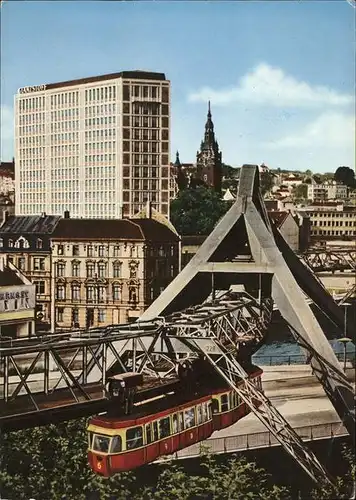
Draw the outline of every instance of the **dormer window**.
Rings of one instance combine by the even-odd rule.
[[[9,239],[8,242],[8,246],[9,248],[13,248],[14,244],[12,239]]]
[[[43,247],[43,243],[42,239],[38,238],[36,244],[36,248],[38,249],[42,249]]]

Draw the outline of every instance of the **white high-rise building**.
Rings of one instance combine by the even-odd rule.
[[[15,171],[16,215],[32,215],[44,212],[57,216],[69,210],[71,216],[91,218],[100,217],[116,218],[131,217],[142,209],[148,201],[152,202],[152,207],[169,217],[170,113],[170,84],[163,73],[139,71],[123,71],[123,72],[57,83],[20,88],[15,98]]]

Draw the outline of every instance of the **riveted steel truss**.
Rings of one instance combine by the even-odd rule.
[[[219,330],[222,339],[226,337],[235,342],[237,346],[243,344],[251,349],[262,340],[272,313],[272,300],[267,300],[262,303],[245,292],[237,293],[227,292],[214,299],[168,318],[158,318],[149,322],[136,323],[132,325],[119,325],[87,332],[75,331],[71,334],[59,335],[54,339],[50,337],[42,338],[40,343],[21,340],[13,341],[11,346],[5,341],[0,346],[1,374],[3,378],[0,390],[0,425],[10,426],[9,420],[28,414],[39,414],[55,408],[58,414],[60,407],[64,416],[68,415],[79,405],[87,407],[87,414],[91,413],[91,407],[101,401],[103,410],[108,402],[106,390],[107,377],[113,374],[131,371],[143,373],[145,382],[140,392],[145,393],[146,389],[165,389],[167,384],[178,382],[177,368],[181,361],[197,357],[188,347],[178,339],[171,338],[169,332],[172,324],[181,329],[181,319],[189,320],[196,336],[208,337],[213,329]]]
[[[198,340],[190,338],[185,338],[185,342],[197,351],[203,353],[205,357],[216,370],[236,392],[258,418],[269,430],[276,438],[290,455],[295,458],[308,475],[318,484],[332,483],[332,480],[313,452],[306,448],[304,442],[259,388],[248,379],[248,375],[233,354],[233,347],[232,350],[225,346],[217,339],[212,338],[210,348],[202,347]]]
[[[356,271],[356,250],[315,250],[312,249],[302,254],[302,258],[314,272],[327,271]]]

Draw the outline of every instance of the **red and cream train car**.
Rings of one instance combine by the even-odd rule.
[[[168,396],[160,401],[155,401],[135,408],[134,414],[117,417],[105,415],[92,417],[88,425],[88,458],[90,466],[95,473],[108,477],[118,472],[131,470],[154,461],[162,456],[171,454],[181,449],[208,438],[215,431],[229,426],[248,414],[250,410],[234,391],[225,388],[197,397],[193,400],[184,400],[181,395]],[[261,387],[261,380],[262,370],[258,369],[248,378],[253,379],[257,385]]]

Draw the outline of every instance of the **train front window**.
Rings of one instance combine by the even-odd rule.
[[[108,453],[110,441],[111,438],[102,435],[94,434],[93,444],[92,446],[94,451],[100,451],[98,452]]]
[[[143,446],[143,436],[142,427],[140,426],[138,427],[132,428],[127,430],[126,435],[126,446],[127,450],[137,448]]]
[[[88,448],[90,449],[92,446],[93,436],[93,432],[88,432]]]
[[[114,436],[112,439],[110,450],[111,453],[118,453],[122,451],[122,444],[121,437],[119,436]]]

